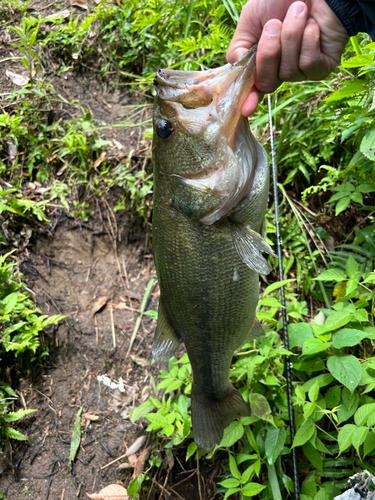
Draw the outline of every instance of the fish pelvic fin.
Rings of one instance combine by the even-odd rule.
[[[264,275],[268,274],[272,269],[272,268],[265,258],[259,252],[264,252],[275,257],[276,256],[270,246],[260,234],[244,226],[239,226],[229,221],[229,229],[235,249],[243,262],[245,264],[252,270]]]
[[[176,356],[180,350],[181,340],[170,324],[166,316],[162,301],[160,298],[158,312],[158,320],[153,343],[152,350],[153,356],[156,361],[168,361],[172,356]]]
[[[194,383],[192,389],[191,411],[192,417],[193,437],[198,447],[205,449],[212,449],[215,445],[219,445],[223,437],[224,429],[236,418],[250,415],[250,409],[243,399],[239,392],[230,383],[230,388],[227,396],[219,400],[213,399],[197,393],[194,389]]]

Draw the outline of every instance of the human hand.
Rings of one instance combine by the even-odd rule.
[[[322,80],[339,64],[342,53],[349,36],[340,21],[324,0],[307,0],[303,1],[285,0],[248,0],[242,10],[235,33],[229,47],[227,54],[227,62],[234,63],[250,48],[258,42],[256,65],[256,77],[254,86],[242,108],[242,114],[247,117],[254,113],[260,98],[260,93],[271,93],[284,81]]]

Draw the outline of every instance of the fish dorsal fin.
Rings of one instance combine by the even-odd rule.
[[[276,257],[270,246],[260,234],[244,226],[239,226],[229,221],[229,228],[234,246],[243,263],[247,265],[252,270],[265,275],[269,273],[272,269],[270,265],[260,253],[260,252],[264,252],[273,256]]]
[[[168,361],[172,356],[176,356],[179,351],[181,343],[180,339],[171,326],[165,314],[164,308],[162,303],[162,299],[160,297],[158,312],[158,320],[154,338],[152,350],[154,359],[157,361]]]

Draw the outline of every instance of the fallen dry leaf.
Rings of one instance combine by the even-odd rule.
[[[14,84],[18,86],[22,86],[26,85],[29,81],[29,78],[25,76],[15,73],[9,70],[6,70],[6,76],[11,79],[11,80]]]
[[[116,139],[112,139],[112,142],[115,147],[120,150],[123,149],[123,145],[118,141]],[[101,1],[103,0],[99,0]]]
[[[123,463],[119,465],[118,470],[133,469],[134,467],[128,463]]]
[[[99,493],[87,494],[90,499],[97,500],[126,500],[130,498],[127,494],[127,490],[121,485],[117,484],[111,484],[102,489]]]
[[[49,15],[44,19],[44,21],[48,21],[50,19],[62,18],[65,19],[69,17],[71,12],[72,11],[67,10],[63,10]]]
[[[133,473],[132,479],[136,478],[144,471],[146,463],[149,457],[152,446],[153,445],[149,445],[140,455],[138,459],[135,467]]]
[[[147,436],[145,435],[141,435],[143,436],[138,437],[133,443],[127,450],[125,454],[126,457],[128,457],[136,453],[144,444],[147,438]]]
[[[106,304],[108,300],[108,296],[102,296],[104,297],[99,297],[94,303],[92,310],[92,315],[94,315],[102,309]]]
[[[99,157],[94,163],[93,167],[96,168],[105,160],[107,153],[106,151],[102,151],[102,152]]]
[[[116,305],[115,304],[115,309],[122,310],[128,309],[127,308],[127,307],[125,303],[122,302],[120,303]]]
[[[135,454],[128,456],[129,465],[130,465],[134,468],[136,467],[138,459],[136,455]]]
[[[100,417],[99,416],[88,413],[86,413],[85,412],[84,417],[86,420],[95,421],[99,420]]]
[[[78,7],[85,10],[88,10],[88,6],[87,5],[84,1],[80,0],[71,0],[70,3],[71,7],[72,6]]]
[[[151,363],[147,360],[146,359],[136,355],[130,355],[130,358],[137,364],[142,367],[146,367],[151,365]]]

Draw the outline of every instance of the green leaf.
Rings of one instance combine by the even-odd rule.
[[[282,281],[276,282],[272,284],[267,287],[266,288],[263,293],[263,297],[265,297],[272,292],[293,281],[297,281],[294,279],[287,279]]]
[[[303,388],[305,392],[308,392],[311,387],[317,382],[319,386],[319,388],[322,388],[330,384],[334,379],[332,375],[328,373],[324,373],[313,378],[303,384],[302,388]]]
[[[309,441],[303,445],[303,450],[306,457],[313,466],[321,472],[323,472],[323,462],[322,458],[320,454],[315,448],[311,442]]]
[[[6,422],[13,422],[18,420],[27,415],[36,411],[38,411],[34,409],[26,409],[22,410],[19,410],[15,412],[10,412],[6,414],[3,418],[5,421]]]
[[[324,397],[325,397],[326,404],[328,409],[332,409],[338,406],[340,401],[341,393],[341,388],[338,386],[333,386],[328,389]]]
[[[245,470],[241,477],[241,484],[246,484],[248,481],[251,475],[254,471],[254,464],[252,464]]]
[[[236,462],[233,456],[229,452],[229,465],[230,471],[234,478],[238,479],[239,481],[241,478],[241,474],[238,469],[237,466]],[[238,486],[237,484],[236,486]]]
[[[375,128],[372,129],[366,133],[361,142],[360,149],[360,150],[365,156],[371,160],[375,160]]]
[[[375,446],[375,433],[373,428],[372,430],[367,436],[364,442],[364,455],[363,453],[364,458],[370,453],[374,450]]]
[[[349,206],[351,199],[350,195],[339,200],[336,206],[335,213],[337,217],[341,212],[343,212]]]
[[[359,95],[357,94],[366,90],[366,84],[364,81],[354,80],[344,84],[343,87],[334,92],[335,93],[330,94],[326,100],[327,103]]]
[[[12,439],[14,439],[20,441],[25,441],[29,438],[17,430],[14,429],[10,427],[6,427],[4,432],[6,436],[7,436]]]
[[[297,446],[300,446],[306,443],[313,435],[315,430],[315,426],[310,416],[302,425],[301,425],[296,434],[293,443],[293,448]]]
[[[308,339],[304,342],[302,351],[302,355],[307,356],[313,355],[326,350],[331,346],[331,343],[329,342],[326,343],[316,338],[311,338],[313,339]]]
[[[327,367],[331,374],[340,382],[345,385],[352,393],[358,385],[361,379],[362,372],[362,368],[360,362],[355,356],[351,355],[347,355],[343,356],[331,356],[327,361]]]
[[[219,446],[228,448],[238,441],[243,435],[244,429],[241,423],[234,421],[224,430],[223,438]]]
[[[238,479],[232,478],[230,478],[218,483],[220,485],[226,488],[235,488],[239,486],[240,485],[240,481]]]
[[[18,295],[17,291],[6,296],[2,301],[5,306],[5,314],[8,314],[13,311],[14,308],[17,303],[19,293]]]
[[[355,412],[358,407],[359,401],[359,396],[358,392],[354,392],[352,395],[347,388],[344,388],[342,392],[342,403],[339,408],[337,414],[339,424],[349,419]]]
[[[365,425],[370,415],[371,415],[375,413],[375,403],[371,403],[369,404],[365,404],[360,407],[355,413],[354,417],[354,421],[357,426],[360,426]]]
[[[339,428],[338,437],[338,441],[340,453],[341,453],[347,449],[352,443],[352,436],[354,432],[357,428],[356,425],[352,424],[345,424],[340,430]]]
[[[270,465],[273,465],[280,454],[284,446],[286,439],[286,431],[284,427],[280,428],[276,428],[270,427],[267,432],[265,441],[265,445],[266,457]]]
[[[345,267],[346,272],[349,278],[353,279],[357,278],[358,272],[358,265],[356,261],[352,255],[350,255],[346,262]]]
[[[320,329],[319,333],[321,334],[335,330],[344,326],[351,321],[352,317],[351,313],[344,311],[338,311],[328,316],[328,317],[324,324]]]
[[[358,454],[359,456],[359,447],[362,445],[366,438],[369,431],[369,428],[364,426],[360,426],[355,429],[352,435],[351,440],[352,438],[352,443]]]
[[[148,399],[138,407],[131,411],[130,414],[130,419],[133,423],[134,422],[145,415],[151,412],[155,407],[156,406],[152,403],[151,399]]]
[[[324,271],[321,274],[315,278],[314,279],[314,280],[323,281],[333,281],[340,282],[346,280],[346,276],[344,272],[338,269],[329,269]]]
[[[311,387],[308,392],[309,398],[311,402],[316,402],[318,398],[319,394],[319,389],[320,389],[319,385],[317,381],[315,381],[315,382]]]
[[[254,393],[251,397],[250,407],[251,409],[251,414],[255,415],[261,419],[269,422],[274,423],[272,414],[270,406],[266,398],[262,395],[258,393]]]
[[[197,449],[197,446],[195,442],[193,442],[189,444],[186,455],[186,461],[194,454]]]
[[[333,348],[340,349],[344,347],[352,346],[356,345],[363,340],[367,336],[366,332],[361,331],[356,329],[344,328],[333,334],[332,342]]]
[[[240,491],[240,488],[231,488],[226,491],[228,492],[226,492],[223,500],[225,500],[230,496],[233,494],[234,494]]]
[[[73,460],[74,461],[77,452],[80,445],[81,439],[81,414],[83,409],[82,405],[77,412],[74,426],[71,441],[69,460],[69,466]]]
[[[258,483],[254,483],[250,482],[251,483],[246,484],[242,490],[242,494],[245,496],[251,497],[256,495],[266,488],[266,485],[259,485]]]
[[[320,489],[316,495],[314,496],[314,500],[330,500],[330,496],[329,495],[324,489]],[[323,472],[322,470],[321,472]]]
[[[288,325],[289,341],[289,346],[291,349],[297,346],[303,345],[304,342],[308,339],[314,338],[313,331],[311,327],[308,323],[300,322],[302,323],[293,323]]]

